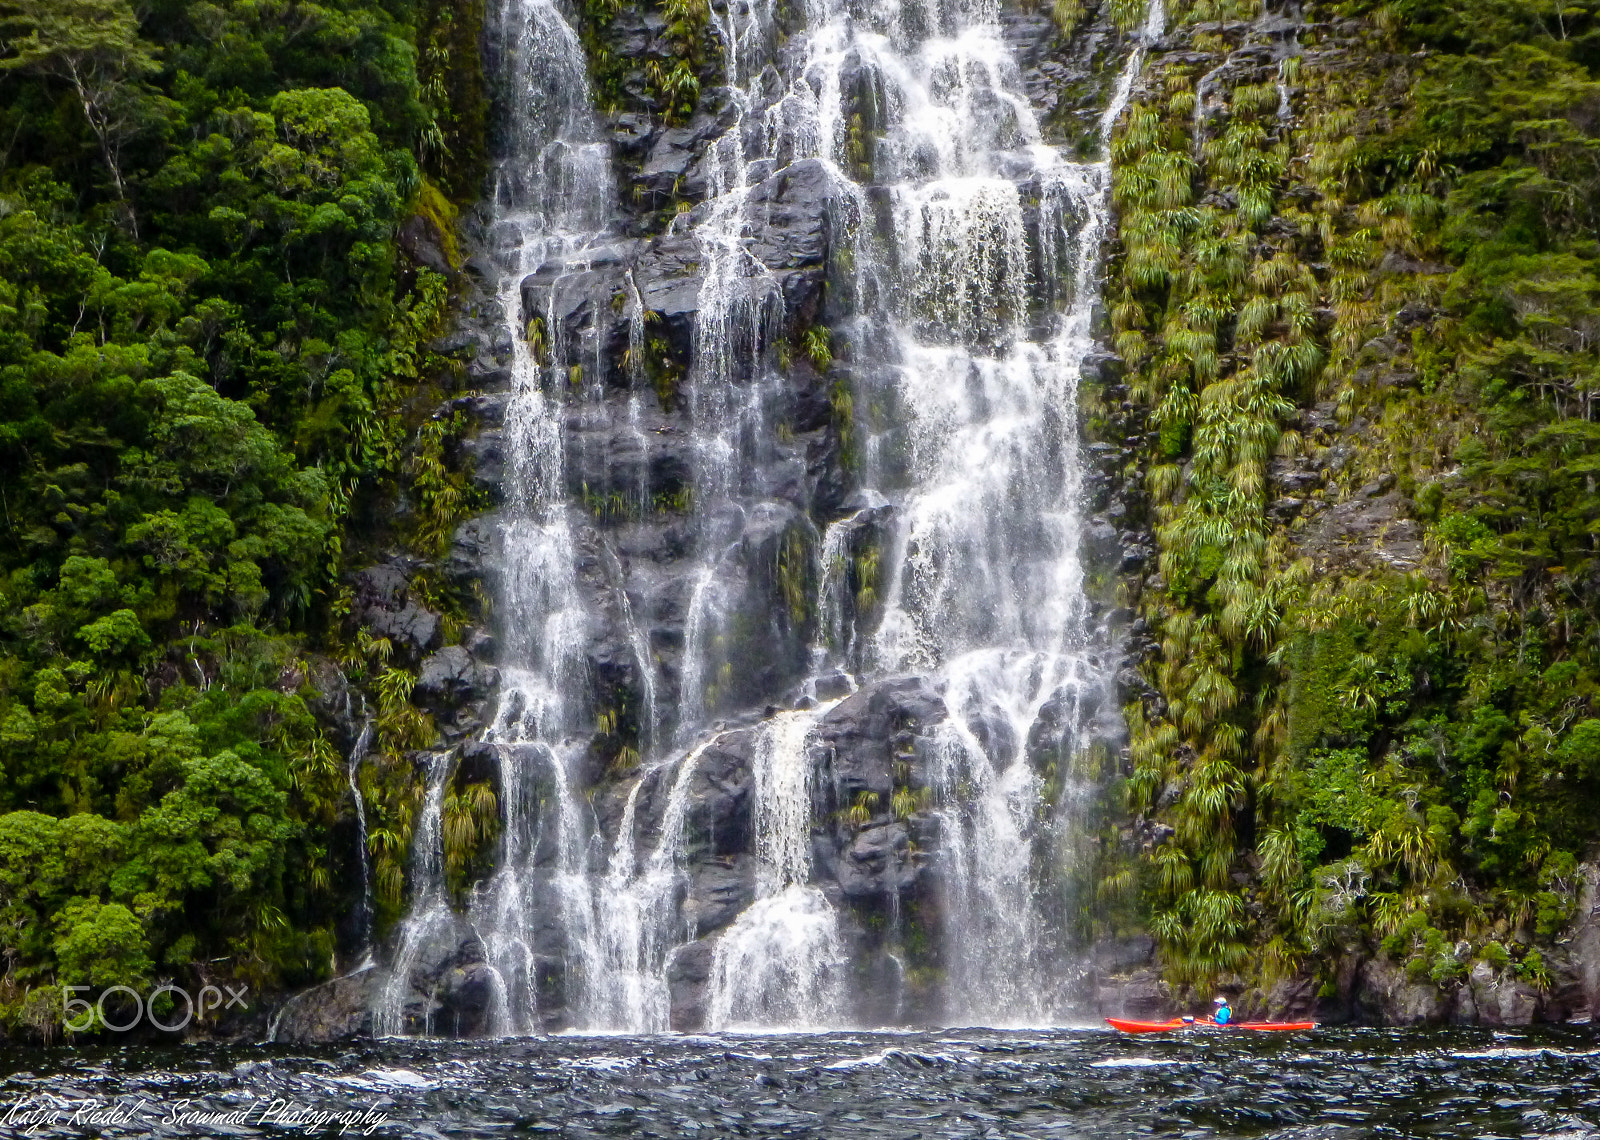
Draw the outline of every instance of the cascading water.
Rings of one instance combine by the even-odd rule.
[[[862,483],[893,505],[895,517],[882,617],[857,666],[865,676],[913,673],[938,677],[950,713],[933,782],[942,817],[949,1017],[1045,1021],[1057,1010],[1046,974],[1052,958],[1040,911],[1036,859],[1045,782],[1025,753],[1044,712],[1069,727],[1060,750],[1060,783],[1071,783],[1079,705],[1088,690],[1106,704],[1109,678],[1092,653],[1078,546],[1080,496],[1076,390],[1081,364],[1091,349],[1096,266],[1108,215],[1109,166],[1068,162],[1045,144],[990,5],[948,4],[910,13],[888,4],[864,13],[840,2],[810,8],[803,65],[780,96],[762,101],[771,81],[746,48],[772,38],[758,6],[734,6],[724,29],[729,74],[747,82],[733,97],[742,119],[716,147],[719,170],[733,166],[728,150],[743,155],[746,169],[812,157],[826,166],[847,219],[862,195],[846,175],[845,69],[876,92],[882,119],[870,164],[890,203],[888,233],[854,235],[855,293],[862,305],[850,334],[858,363],[876,350],[883,366],[861,370],[886,427],[866,447]],[[734,173],[701,228],[718,270],[710,334],[724,336],[728,296],[767,296],[760,269],[736,257],[750,175]],[[1140,60],[1134,52],[1102,120],[1102,144],[1126,101]],[[723,938],[718,963],[730,959],[772,897],[766,896]],[[747,978],[755,959],[780,953],[770,944],[739,962]],[[1164,14],[1152,8],[1143,35],[1159,35]],[[1058,277],[1065,306],[1058,312],[1038,311],[1056,295]],[[763,131],[743,129],[761,107]],[[743,269],[744,293],[726,278]],[[713,1001],[713,1022],[730,1014]]]
[[[574,893],[570,883],[588,871],[589,826],[572,786],[571,762],[584,748],[577,731],[586,715],[583,645],[588,619],[576,585],[577,542],[566,505],[561,428],[562,401],[546,391],[556,373],[581,356],[585,346],[561,343],[558,322],[522,319],[521,283],[531,271],[566,256],[581,265],[585,250],[597,243],[612,216],[610,160],[594,124],[584,56],[577,36],[552,0],[505,0],[490,37],[511,115],[502,156],[495,169],[490,243],[501,275],[497,293],[512,348],[512,389],[505,419],[509,474],[499,549],[501,615],[505,638],[499,700],[487,738],[498,747],[503,828],[498,871],[474,893],[467,921],[480,938],[494,979],[493,1028],[500,1033],[528,1033],[538,1028],[537,963],[529,930],[532,916],[550,903],[551,883],[533,868],[544,817],[553,816],[556,898]],[[398,936],[391,976],[375,1015],[379,1032],[400,1033],[413,966],[430,938],[455,924],[443,875],[440,818],[449,766],[437,764],[413,841],[412,909]]]
[[[723,32],[740,120],[719,145],[719,166],[754,135],[762,144],[745,157],[746,169],[812,157],[826,165],[846,220],[860,220],[862,192],[848,177],[844,70],[875,91],[882,119],[870,166],[891,202],[889,231],[873,236],[856,226],[851,250],[858,311],[851,334],[858,361],[877,351],[885,367],[862,371],[889,427],[867,442],[862,484],[892,505],[896,518],[882,616],[870,642],[843,661],[865,675],[932,674],[941,680],[949,713],[932,781],[941,816],[948,1016],[954,1020],[1041,1021],[1056,1013],[1035,863],[1046,782],[1025,753],[1046,709],[1069,729],[1059,751],[1059,798],[1070,794],[1084,691],[1110,704],[1109,676],[1092,655],[1078,548],[1080,492],[1076,393],[1098,295],[1095,276],[1108,216],[1109,163],[1069,163],[1043,140],[990,4],[951,3],[911,12],[886,4],[867,12],[827,0],[809,8],[803,64],[781,95],[762,104],[771,83],[752,47],[771,40],[770,16],[757,5],[731,6]],[[822,896],[799,899],[803,874],[776,892],[766,890],[718,944],[710,1022],[776,1019],[760,1002],[795,990],[796,939],[814,939],[797,953],[821,965],[833,950]],[[736,176],[703,225],[708,250],[737,249],[748,175]],[[1100,125],[1105,146],[1140,66],[1141,46],[1127,62]],[[835,573],[846,531],[825,539],[823,574]],[[836,581],[823,587],[825,624],[839,624]],[[1158,1],[1149,12],[1142,39],[1159,36],[1165,16]],[[764,105],[759,134],[742,127]],[[738,292],[722,279],[716,291],[720,297]]]
[[[1070,786],[1082,725],[1076,707],[1088,692],[1110,703],[1109,678],[1092,653],[1077,538],[1082,527],[1076,385],[1092,340],[1095,276],[1108,215],[1109,163],[1075,164],[1041,144],[1038,126],[1026,102],[994,96],[1013,80],[997,29],[980,15],[951,41],[929,41],[917,58],[929,95],[886,136],[883,162],[895,171],[896,271],[912,287],[909,300],[892,318],[900,362],[879,394],[894,406],[896,448],[873,449],[897,457],[872,473],[897,502],[899,516],[883,616],[870,652],[877,671],[933,673],[942,679],[948,712],[933,786],[945,827],[947,1016],[992,1023],[1049,1021],[1063,1010],[1050,976],[1058,961],[1041,915],[1036,857],[1046,780],[1027,754],[1046,710],[1069,730],[1056,754],[1059,781]],[[1130,94],[1143,46],[1128,60],[1100,126],[1103,146]],[[1064,310],[1040,322],[1029,299],[1059,276],[1066,287]],[[1038,250],[1030,251],[1022,187],[1033,191]],[[1149,12],[1143,39],[1160,35],[1164,16],[1158,1]],[[1046,280],[1029,279],[1036,263]]]
[[[707,723],[740,700],[730,641],[749,632],[740,599],[754,532],[771,522],[784,591],[811,590],[816,638],[789,675],[799,693],[914,674],[942,694],[947,716],[932,731],[926,778],[938,827],[947,1020],[1021,1024],[1058,1018],[1059,910],[1039,867],[1068,861],[1089,715],[1116,706],[1108,670],[1096,652],[1081,564],[1077,381],[1092,342],[1100,247],[1108,232],[1109,162],[1071,162],[1045,141],[990,0],[936,0],[924,5],[811,0],[800,27],[779,29],[776,7],[736,0],[713,13],[725,51],[728,109],[701,162],[709,198],[668,229],[699,252],[691,361],[682,398],[692,437],[693,534],[681,568],[681,668],[659,674],[656,653],[629,600],[628,569],[580,520],[566,478],[572,408],[601,402],[606,348],[597,327],[560,320],[558,301],[595,269],[635,257],[607,228],[615,213],[607,153],[593,118],[580,43],[552,0],[505,0],[494,36],[512,121],[495,188],[499,297],[514,348],[500,568],[501,689],[488,739],[498,755],[503,834],[496,873],[474,890],[465,918],[495,979],[491,1030],[508,1034],[540,1029],[542,976],[560,971],[567,1023],[586,1029],[662,1030],[670,1024],[669,962],[698,933],[682,915],[690,789],[721,729]],[[847,1019],[847,951],[838,912],[814,880],[812,737],[833,703],[772,713],[753,732],[754,899],[714,941],[705,1020],[718,1027],[834,1024]],[[834,336],[810,348],[823,361],[832,347],[850,360],[858,404],[854,503],[823,529],[775,504],[772,428],[784,393],[784,284],[751,244],[773,207],[776,174],[825,187],[833,252]],[[579,565],[602,565],[636,670],[641,762],[608,842],[579,786],[598,711],[587,656],[598,617],[579,580]],[[399,1032],[410,971],[426,941],[453,919],[443,877],[438,824],[449,773],[442,761],[431,772],[413,852],[413,911],[403,926],[377,1024]],[[630,265],[611,306],[628,317],[627,445],[649,456],[642,368],[652,296]],[[1104,146],[1164,15],[1156,0],[1099,124]],[[865,540],[874,586],[846,587],[847,563]],[[655,847],[641,854],[641,802],[659,805]],[[623,496],[645,510],[652,495],[643,475]],[[560,928],[559,963],[539,931]]]
[[[677,892],[682,883],[684,835],[690,786],[702,754],[717,741],[713,737],[674,761],[663,763],[640,777],[629,791],[615,843],[603,878],[593,885],[587,937],[576,939],[586,991],[580,1003],[587,1028],[625,1027],[653,1033],[670,1027],[670,998],[664,972],[672,949],[691,936],[676,911]],[[637,802],[648,781],[670,782],[656,847],[640,866],[635,829]]]
[[[817,1027],[838,1023],[842,1010],[845,952],[836,915],[821,891],[812,884],[811,822],[813,813],[812,762],[806,745],[817,722],[837,701],[810,709],[778,713],[763,725],[754,762],[757,875],[756,900],[717,941],[712,964],[708,1021],[710,1028]]]
[[[355,809],[357,824],[357,856],[360,873],[360,900],[356,923],[362,964],[370,963],[373,927],[373,909],[371,861],[368,849],[368,829],[365,800],[358,782],[359,769],[370,748],[373,734],[373,722],[370,715],[365,718],[348,757],[347,778]]]
[[[412,971],[438,932],[455,924],[445,884],[442,839],[443,803],[452,760],[448,753],[429,753],[423,804],[413,829],[410,880],[413,894],[411,911],[398,932],[390,973],[374,1010],[374,1032],[380,1036],[398,1036],[406,1031],[406,1006]],[[425,1022],[424,1032],[432,1030]]]

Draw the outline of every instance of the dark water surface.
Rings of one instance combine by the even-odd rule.
[[[440,1137],[1117,1137],[1150,1135],[1333,1138],[1382,1137],[1600,1137],[1600,1038],[1585,1027],[1522,1032],[1341,1029],[1282,1036],[1236,1032],[1133,1038],[1099,1030],[870,1032],[769,1036],[568,1036],[488,1042],[386,1041],[347,1050],[215,1045],[0,1051],[0,1135],[231,1136],[338,1135],[340,1114],[368,1112],[350,1135],[384,1117],[370,1135]],[[81,1115],[85,1102],[112,1121]]]

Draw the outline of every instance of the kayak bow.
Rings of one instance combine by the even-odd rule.
[[[1241,1022],[1226,1026],[1216,1026],[1213,1022],[1178,1018],[1158,1022],[1133,1020],[1117,1018],[1106,1018],[1107,1023],[1114,1028],[1125,1033],[1152,1033],[1176,1031],[1197,1028],[1233,1028],[1260,1031],[1304,1031],[1316,1028],[1317,1024],[1312,1021],[1290,1022]]]

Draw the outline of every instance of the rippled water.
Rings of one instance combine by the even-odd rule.
[[[0,1051],[0,1135],[21,1135],[57,1097],[56,1117],[32,1135],[337,1135],[336,1120],[307,1128],[305,1116],[261,1124],[266,1107],[338,1114],[363,1111],[388,1118],[370,1134],[399,1136],[882,1137],[1119,1137],[1136,1135],[1290,1137],[1326,1140],[1366,1137],[1593,1137],[1600,1133],[1600,1043],[1588,1028],[1532,1032],[1325,1030],[1280,1038],[1240,1032],[1136,1039],[1094,1029],[1033,1032],[963,1031],[764,1036],[566,1036],[466,1043],[395,1039],[348,1050],[245,1046]],[[85,1127],[71,1116],[83,1101],[125,1112],[124,1122]],[[181,1113],[233,1113],[237,1123],[175,1123]]]

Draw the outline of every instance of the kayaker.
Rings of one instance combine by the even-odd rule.
[[[1226,1026],[1232,1021],[1233,1013],[1227,996],[1219,996],[1214,999],[1215,1011],[1213,1017],[1213,1023],[1219,1026]]]

